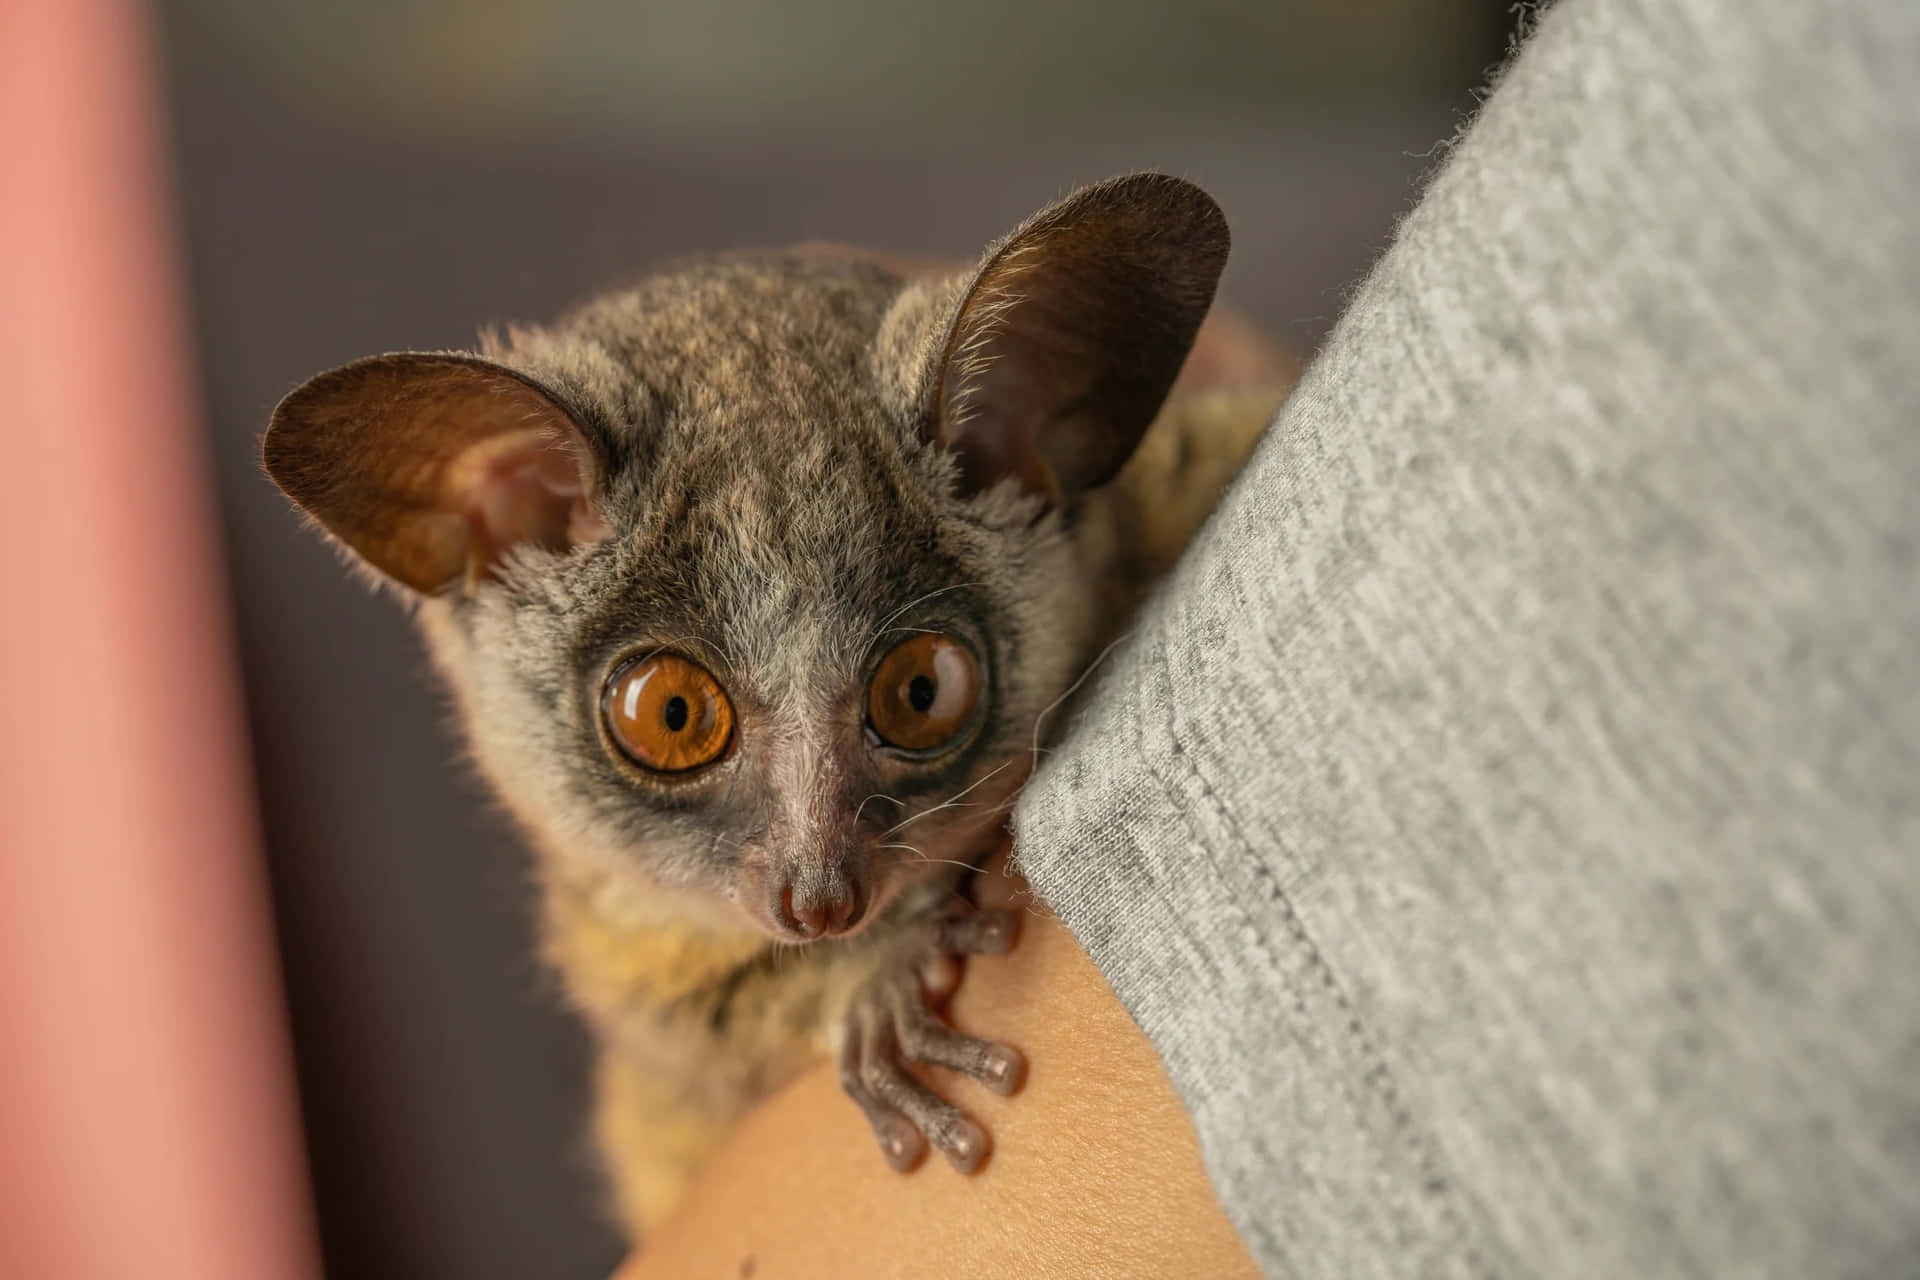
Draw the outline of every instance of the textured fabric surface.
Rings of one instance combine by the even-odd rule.
[[[1244,475],[1025,796],[1017,826],[1025,872],[1083,942],[1159,1049],[1194,1115],[1218,1191],[1271,1275],[1895,1275],[1920,1269],[1920,212],[1920,6],[1799,0],[1570,0],[1550,11],[1422,199]]]

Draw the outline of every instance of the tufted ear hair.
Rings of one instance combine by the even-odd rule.
[[[1229,232],[1219,206],[1195,185],[1163,174],[1128,175],[1082,189],[1036,216],[988,251],[966,292],[944,343],[927,418],[927,435],[957,455],[966,491],[980,492],[1009,477],[1057,506],[1110,479],[1120,470],[1157,414],[1207,313],[1229,250]]]
[[[276,484],[326,530],[384,576],[418,593],[433,594],[487,577],[511,547],[528,544],[554,549],[605,539],[611,530],[593,503],[601,482],[601,463],[579,423],[549,393],[518,373],[478,357],[459,354],[400,353],[366,358],[316,376],[289,394],[275,409],[263,443],[265,469]]]

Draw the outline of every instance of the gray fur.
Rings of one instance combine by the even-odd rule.
[[[783,822],[776,773],[843,772],[846,803],[920,788],[922,770],[853,772],[840,762],[859,754],[866,680],[880,644],[927,624],[958,625],[981,644],[989,675],[988,730],[969,747],[963,769],[942,765],[943,794],[970,785],[1026,741],[1038,712],[1072,679],[1096,623],[1060,515],[1008,487],[972,500],[954,496],[952,460],[920,437],[918,372],[896,362],[902,348],[924,359],[948,320],[927,289],[861,264],[805,262],[773,255],[694,265],[592,304],[548,329],[516,331],[486,354],[550,388],[569,410],[604,433],[613,461],[599,504],[617,537],[565,553],[525,548],[485,590],[424,601],[421,612],[437,660],[461,703],[480,765],[551,856],[635,869],[665,888],[725,899],[736,890],[730,871],[776,831],[808,833],[806,823]],[[744,751],[691,783],[669,783],[673,804],[611,759],[598,737],[602,677],[622,657],[654,648],[686,652],[714,672],[736,705]],[[859,828],[872,837],[942,799],[932,792],[866,805]],[[930,858],[959,855],[928,832]],[[779,743],[779,756],[756,756],[759,743]]]
[[[491,377],[515,407],[485,428],[508,440],[536,425],[574,453],[596,535],[562,538],[563,519],[417,599],[417,619],[459,711],[476,762],[539,850],[551,952],[604,1043],[602,1141],[623,1178],[656,1155],[607,1098],[664,1088],[671,1105],[724,1119],[839,1039],[844,1014],[868,975],[925,958],[929,922],[964,868],[992,848],[1053,711],[1139,595],[1144,530],[1165,525],[1178,545],[1210,503],[1223,473],[1172,470],[1082,495],[1053,475],[1112,475],[1155,414],[1204,314],[1225,250],[1224,223],[1207,197],[1174,180],[1142,175],[1082,191],[1002,242],[977,275],[909,276],[857,257],[804,252],[739,255],[673,265],[548,325],[489,336],[479,357],[387,356],[317,378],[282,403],[266,441],[269,471],[335,535],[378,564],[391,527],[454,539],[477,518],[454,481],[476,432],[433,407],[438,395],[471,414],[473,377]],[[735,709],[734,750],[689,775],[649,775],[608,744],[600,704],[611,671],[651,652],[673,652],[708,669]],[[929,760],[884,747],[866,725],[866,693],[876,664],[894,645],[927,628],[962,637],[982,663],[984,710],[971,737]],[[785,951],[766,938],[769,887],[789,875],[799,895],[840,866],[854,868],[874,893],[862,934]],[[1238,410],[1227,451],[1237,462],[1272,399]],[[964,477],[954,447],[982,408],[991,424]],[[658,1212],[658,1195],[633,1192],[627,1217]],[[1162,418],[1205,440],[1204,413]],[[1187,439],[1142,455],[1188,457]],[[1118,317],[1140,315],[1135,351]],[[1101,414],[1130,421],[1102,439]]]

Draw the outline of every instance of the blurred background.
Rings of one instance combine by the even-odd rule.
[[[655,260],[693,251],[821,238],[964,257],[1078,183],[1144,167],[1194,178],[1223,203],[1236,239],[1223,293],[1298,351],[1318,344],[1505,50],[1514,16],[1500,0],[1063,0],[634,3],[630,0],[337,0],[308,6],[243,0],[161,0],[157,28],[208,435],[233,598],[320,1236],[329,1275],[473,1280],[606,1276],[619,1247],[600,1217],[584,1128],[584,1042],[533,958],[526,868],[510,829],[465,768],[402,612],[349,578],[259,473],[256,440],[276,399],[311,373],[373,351],[466,346],[483,323],[540,319]]]

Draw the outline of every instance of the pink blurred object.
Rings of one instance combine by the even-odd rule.
[[[0,898],[0,1274],[11,1280],[141,1277],[145,1280],[269,1280],[318,1274],[226,609],[192,394],[144,12],[118,0],[0,0],[0,384],[6,462],[0,469]]]

